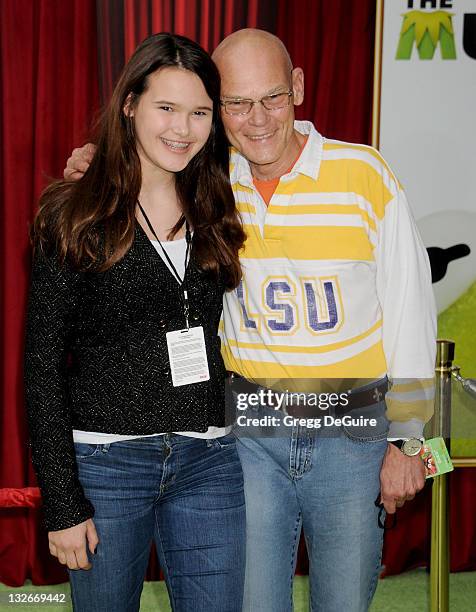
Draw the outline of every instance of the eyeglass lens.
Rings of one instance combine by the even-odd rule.
[[[268,110],[277,110],[289,105],[290,102],[291,92],[284,92],[282,93],[273,94],[263,97],[259,102]],[[247,114],[252,111],[253,101],[251,100],[237,100],[235,101],[227,101],[224,103],[226,112],[230,114]]]

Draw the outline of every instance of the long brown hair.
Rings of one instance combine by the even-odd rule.
[[[213,117],[210,135],[205,145],[186,167],[175,175],[176,191],[184,214],[169,235],[174,236],[186,219],[194,230],[194,251],[196,259],[201,268],[221,275],[227,288],[236,288],[242,275],[237,254],[245,241],[245,234],[237,214],[229,178],[229,157],[227,141],[220,115],[220,75],[210,56],[196,43],[184,37],[162,32],[149,37],[140,44],[122,72],[109,103],[99,123],[95,155],[86,173],[77,182],[57,181],[46,188],[40,199],[40,208],[34,223],[32,235],[35,246],[45,250],[54,250],[61,263],[66,260],[76,269],[106,270],[123,257],[132,245],[136,221],[135,212],[142,181],[140,160],[137,151],[133,122],[124,113],[125,106],[133,107],[148,85],[148,76],[163,67],[178,67],[193,72],[201,79],[209,97],[213,102]]]

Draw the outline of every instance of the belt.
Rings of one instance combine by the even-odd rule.
[[[286,401],[280,402],[279,397],[286,393],[269,389],[250,381],[235,372],[228,372],[228,378],[233,390],[239,393],[250,394],[257,394],[263,389],[265,402],[258,407],[278,409],[291,416],[306,417],[321,415],[325,412],[340,416],[359,409],[370,407],[383,401],[388,390],[388,380],[385,379],[367,388],[357,388],[346,392],[334,393],[335,396],[344,396],[348,399],[345,405],[340,403],[327,408],[300,403],[299,399],[304,396],[309,398],[311,394],[295,392],[287,393]],[[316,393],[315,396],[331,395],[331,393]]]

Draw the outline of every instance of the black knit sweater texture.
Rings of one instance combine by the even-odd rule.
[[[209,426],[225,425],[224,386],[225,373],[217,330],[222,308],[224,283],[199,269],[192,252],[185,278],[190,304],[190,326],[203,325],[210,375],[210,381],[178,387],[172,385],[165,333],[185,326],[180,286],[137,223],[133,245],[123,259],[104,272],[75,272],[67,265],[58,266],[56,258],[37,254],[33,263],[27,321],[25,360],[25,387],[33,462],[42,494],[45,524],[48,530],[65,529],[94,516],[94,507],[85,497],[78,478],[72,434],[73,429],[98,432],[137,435],[177,431],[206,431]]]

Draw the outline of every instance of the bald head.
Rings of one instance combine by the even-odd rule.
[[[281,40],[268,32],[255,29],[244,29],[233,33],[222,41],[213,54],[213,59],[217,65],[221,76],[221,99],[226,107],[222,107],[222,117],[229,141],[249,162],[254,176],[261,178],[273,178],[285,172],[299,154],[302,137],[294,129],[294,106],[302,103],[304,88],[303,71],[299,68],[293,68],[288,52]],[[234,113],[236,103],[249,102],[248,111]]]
[[[223,75],[227,69],[240,62],[242,67],[246,66],[245,61],[252,62],[259,58],[266,58],[266,61],[277,62],[289,74],[292,69],[292,63],[288,52],[282,41],[274,35],[266,31],[257,29],[247,28],[235,32],[226,37],[217,47],[213,53],[212,57]]]

